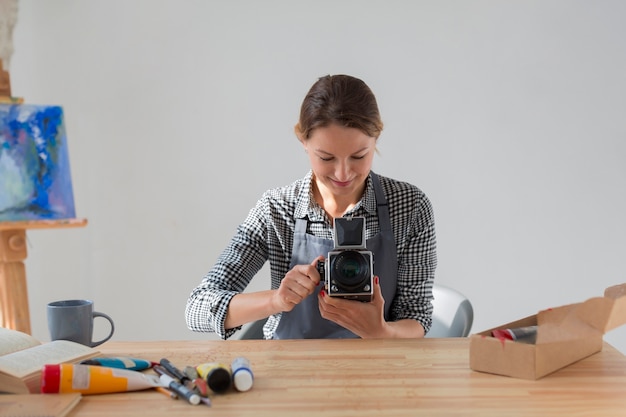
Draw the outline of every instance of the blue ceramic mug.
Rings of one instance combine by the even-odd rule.
[[[114,332],[114,321],[106,314],[94,311],[94,304],[92,300],[76,299],[51,302],[47,306],[48,327],[50,332],[51,340],[68,340],[92,347],[98,346],[111,338]],[[110,325],[110,332],[105,338],[99,341],[93,341],[93,335],[94,321],[96,317],[101,317],[109,321]]]

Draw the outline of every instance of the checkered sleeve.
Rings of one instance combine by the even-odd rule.
[[[414,319],[420,322],[427,333],[432,324],[432,288],[437,264],[435,226],[432,204],[423,192],[415,187],[407,185],[405,191],[398,190],[391,199],[395,204],[390,204],[392,218],[398,219],[396,223],[396,244],[398,248],[398,278],[396,294],[392,304],[391,311],[392,320]]]
[[[234,334],[240,327],[226,330],[224,324],[230,301],[236,294],[243,292],[253,277],[262,267],[268,258],[268,251],[263,203],[262,198],[249,213],[246,219],[237,229],[235,234],[230,243],[219,257],[216,263],[190,295],[186,304],[185,315],[188,328],[194,331],[207,332],[214,332],[222,338],[226,339]]]

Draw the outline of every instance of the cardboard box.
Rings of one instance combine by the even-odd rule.
[[[535,315],[475,334],[470,337],[470,368],[477,371],[531,380],[538,379],[602,350],[604,333],[626,323],[626,283],[607,288],[603,297],[596,297],[583,302],[544,310]],[[492,337],[491,332],[496,329],[508,329],[528,326],[537,325],[536,342],[533,344]]]

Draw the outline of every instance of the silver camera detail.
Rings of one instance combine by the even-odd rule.
[[[328,253],[326,260],[318,262],[317,269],[325,285],[327,294],[330,296],[367,302],[371,301],[373,293],[373,252],[366,250],[365,227],[365,217],[343,217],[334,219],[334,249]]]

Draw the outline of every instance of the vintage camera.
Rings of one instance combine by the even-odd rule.
[[[371,301],[373,292],[373,252],[366,250],[365,227],[365,217],[347,217],[345,218],[335,218],[334,223],[334,249],[328,253],[326,260],[318,262],[317,267],[321,277],[325,284],[327,294],[331,296],[362,301]]]

